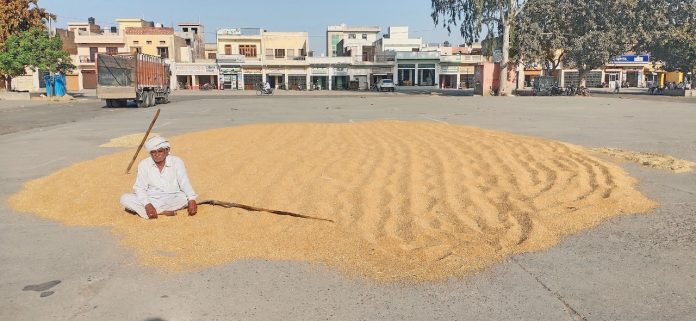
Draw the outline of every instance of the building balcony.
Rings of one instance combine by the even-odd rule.
[[[394,62],[396,59],[396,53],[392,52],[390,53],[381,53],[376,55],[375,58],[375,62]]]
[[[396,55],[396,59],[399,60],[439,60],[440,56],[438,52],[397,52]]]
[[[113,33],[111,32],[95,33],[87,31],[77,31],[75,34],[75,43],[78,44],[121,44],[121,45],[125,44],[125,38],[123,34],[119,32]]]
[[[237,54],[233,54],[229,55],[225,54],[219,54],[215,57],[219,64],[220,63],[224,63],[241,64],[246,62],[249,58],[247,58],[243,55]]]
[[[484,61],[483,56],[481,55],[448,55],[446,56],[440,56],[440,61],[443,63],[451,63],[455,64],[468,63],[479,63]]]
[[[307,57],[306,60],[310,65],[349,65],[354,62],[353,57]]]
[[[266,56],[264,62],[267,65],[278,65],[301,66],[305,66],[308,64],[307,57],[303,56],[291,57],[285,57],[281,58],[273,56]]]
[[[78,57],[78,62],[81,64],[94,64],[96,59],[92,59],[92,57],[88,55],[81,55],[79,56]]]

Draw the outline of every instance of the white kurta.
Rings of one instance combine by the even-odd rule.
[[[169,155],[165,160],[165,166],[161,172],[150,156],[139,163],[136,181],[133,187],[135,193],[130,193],[124,194],[121,198],[121,204],[128,209],[136,212],[140,216],[147,219],[148,217],[145,210],[145,205],[152,204],[159,214],[163,211],[173,211],[185,207],[190,200],[195,200],[197,196],[190,183],[183,160],[177,156]]]

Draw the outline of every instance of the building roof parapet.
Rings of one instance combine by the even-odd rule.
[[[127,27],[125,31],[126,35],[174,35],[174,31],[173,28],[167,27]]]
[[[260,36],[265,31],[260,28],[222,28],[217,30],[216,34],[219,36]]]
[[[342,24],[338,25],[327,26],[327,31],[349,32],[353,31],[354,32],[362,32],[360,31],[369,32],[380,32],[381,30],[382,29],[378,26],[349,26],[345,24]]]
[[[438,52],[433,51],[431,52],[397,52],[396,54],[396,58],[397,60],[404,59],[429,59],[427,60],[438,59],[439,61],[440,56]]]

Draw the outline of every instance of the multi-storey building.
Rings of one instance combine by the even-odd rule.
[[[262,34],[265,30],[258,28],[226,28],[217,30],[217,52],[216,56],[217,62],[220,68],[221,84],[224,89],[253,89],[255,84],[263,81],[262,70],[262,61],[264,53],[262,45]]]
[[[374,44],[381,30],[378,26],[349,26],[345,24],[328,26],[326,39],[327,47],[327,57],[344,56],[348,56],[355,57],[355,60],[364,61],[369,61],[374,58],[376,51]]]
[[[194,61],[197,59],[201,59],[205,58],[205,36],[204,27],[201,23],[183,22],[177,24],[180,30],[174,34],[185,40],[184,41],[186,46],[190,48],[191,59],[184,59],[182,56],[182,60],[187,60]]]
[[[125,39],[125,34],[122,28],[114,26],[107,29],[103,29],[95,23],[95,18],[89,18],[87,23],[77,22],[68,23],[68,31],[74,33],[74,40],[76,47],[76,54],[73,58],[73,63],[78,68],[74,71],[77,75],[78,87],[80,89],[95,89],[97,85],[96,62],[96,57],[98,53],[107,53],[116,54],[129,52]],[[69,79],[73,77],[68,75],[68,82],[74,82]]]
[[[186,45],[184,39],[176,35],[173,28],[156,25],[157,26],[129,27],[125,28],[126,43],[131,52],[137,52],[161,57],[169,62],[180,61],[183,51],[186,58],[190,57],[190,51]]]
[[[307,69],[308,65],[306,60],[308,45],[308,32],[270,32],[264,31],[262,34],[262,47],[264,51],[262,76],[273,88],[300,89],[307,89],[308,79]]]
[[[422,38],[409,38],[409,28],[406,26],[392,26],[388,28],[388,33],[375,42],[376,51],[381,53],[388,52],[407,52],[420,51],[423,46],[423,42]]]

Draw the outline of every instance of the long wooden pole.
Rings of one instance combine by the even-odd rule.
[[[309,216],[290,212],[284,211],[274,210],[256,207],[251,206],[237,203],[219,201],[217,200],[205,200],[196,203],[199,205],[210,205],[219,206],[227,208],[231,208],[234,207],[244,209],[250,211],[261,211],[279,215],[284,215],[301,218],[317,220],[325,221],[330,222],[334,222],[333,220],[322,218]]]
[[[160,113],[160,109],[158,108],[155,115],[150,124],[147,130],[136,151],[126,170],[126,174],[130,174],[130,170],[136,159],[142,147],[147,139],[149,134],[155,123]]]

